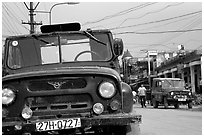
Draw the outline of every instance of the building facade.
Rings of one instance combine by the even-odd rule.
[[[157,77],[174,78],[181,78],[185,80],[186,84],[188,84],[191,88],[192,92],[199,93],[199,94],[202,93],[202,85],[201,64],[202,51],[200,50],[195,50],[195,51],[179,55],[178,55],[167,60],[161,63],[161,65],[155,68],[155,72],[154,72]]]

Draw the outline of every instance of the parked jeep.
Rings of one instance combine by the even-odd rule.
[[[164,105],[165,109],[169,107],[167,106],[174,105],[175,108],[179,108],[179,105],[182,104],[187,104],[188,106],[188,108],[192,108],[192,104],[193,96],[191,91],[186,89],[185,88],[185,81],[179,78],[154,78],[153,80],[152,91],[151,95],[153,107],[157,109],[158,105]]]
[[[76,23],[65,24],[47,25],[41,27],[42,34],[34,34],[19,36],[13,36],[6,39],[4,50],[2,88],[2,130],[3,134],[84,134],[88,133],[99,134],[133,134],[131,133],[139,134],[139,123],[141,123],[141,115],[132,114],[133,100],[132,91],[128,84],[122,82],[119,73],[119,66],[118,57],[123,53],[123,43],[121,39],[113,39],[111,32],[108,30],[88,30],[84,31],[80,30],[80,24]]]

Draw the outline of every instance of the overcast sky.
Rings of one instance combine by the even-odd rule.
[[[178,45],[183,44],[186,50],[194,50],[198,49],[201,50],[202,46],[202,26],[202,2],[138,2],[127,2],[121,1],[119,2],[80,2],[79,4],[73,5],[61,4],[53,7],[51,11],[52,23],[80,22],[83,30],[88,28],[95,29],[110,29],[115,37],[122,38],[124,43],[125,50],[129,50],[134,57],[140,57],[145,56],[144,50],[172,51],[176,51]],[[10,35],[27,34],[29,33],[29,26],[21,23],[22,21],[26,22],[29,20],[28,11],[23,2],[12,3],[2,3],[2,32],[3,38]],[[35,22],[42,22],[44,25],[49,24],[49,13],[37,13],[36,11]],[[38,11],[49,11],[52,6],[57,3],[40,2],[36,9]],[[39,32],[40,25],[35,28]],[[30,2],[26,2],[28,6]],[[34,1],[34,5],[38,4]]]

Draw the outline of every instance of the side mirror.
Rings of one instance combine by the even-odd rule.
[[[115,38],[114,41],[113,47],[114,45],[113,49],[114,47],[114,51],[115,55],[119,56],[122,55],[123,51],[123,47],[124,49],[123,44],[123,43],[122,39],[118,38]]]

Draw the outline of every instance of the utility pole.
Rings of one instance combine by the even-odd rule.
[[[30,26],[30,34],[36,33],[35,32],[35,25],[42,25],[42,22],[38,23],[34,21],[34,14],[35,16],[34,12],[38,5],[39,5],[39,1],[35,7],[34,8],[33,2],[30,2],[30,7],[29,9],[27,5],[24,1],[24,3],[26,7],[29,11],[30,12],[29,17],[30,15],[30,21],[26,22],[22,22],[22,24],[29,24]]]

